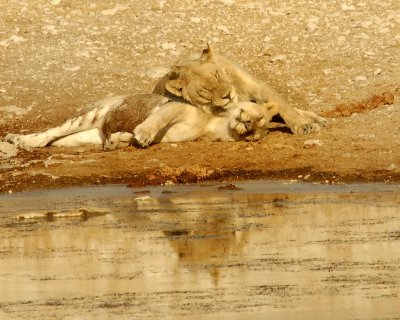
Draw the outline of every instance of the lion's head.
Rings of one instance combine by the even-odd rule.
[[[227,79],[224,70],[218,66],[213,57],[214,55],[212,48],[209,46],[199,58],[188,61],[178,62],[173,73],[165,83],[166,90],[176,96],[183,98],[194,105],[201,106],[209,106],[226,107],[231,101],[235,100],[235,91],[233,87]]]

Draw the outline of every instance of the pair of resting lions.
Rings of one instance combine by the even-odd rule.
[[[108,150],[124,145],[134,143],[142,147],[161,142],[177,142],[192,141],[202,138],[225,141],[254,140],[260,139],[267,133],[267,124],[275,114],[279,114],[294,134],[306,134],[318,131],[324,126],[325,119],[312,112],[291,107],[284,98],[265,83],[255,78],[236,64],[224,57],[215,53],[209,45],[200,56],[180,59],[167,75],[158,82],[152,94],[143,94],[131,96],[118,96],[105,99],[92,104],[80,115],[70,119],[58,126],[39,133],[22,135],[16,134],[8,134],[5,139],[9,142],[23,147],[66,146],[76,146],[89,143],[103,145],[103,149]]]

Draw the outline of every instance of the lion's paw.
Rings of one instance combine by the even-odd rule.
[[[242,135],[246,133],[247,131],[246,125],[244,123],[240,122],[238,122],[234,128],[235,131],[240,135]]]
[[[136,144],[142,147],[146,147],[150,145],[154,140],[155,137],[157,133],[157,131],[147,127],[142,124],[137,126],[134,130],[134,136],[133,138]]]
[[[27,139],[27,136],[19,134],[8,133],[5,137],[4,140],[9,143],[16,145],[18,147],[28,149],[32,147],[31,143],[29,143],[29,139]]]
[[[295,108],[296,111],[299,115],[297,123],[291,126],[293,133],[298,134],[303,134],[301,135],[314,133],[319,131],[325,126],[327,122],[325,118],[317,115],[316,113]]]
[[[307,123],[305,124],[304,124],[296,126],[292,129],[293,133],[302,135],[309,134],[317,132],[321,130],[323,126],[317,123]]]

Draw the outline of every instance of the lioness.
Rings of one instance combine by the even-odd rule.
[[[312,112],[294,108],[280,95],[266,83],[257,79],[226,57],[216,54],[210,44],[208,47],[199,58],[181,62],[176,65],[173,71],[169,73],[162,82],[165,86],[165,90],[188,101],[192,104],[198,106],[208,106],[213,105],[228,108],[232,100],[253,102],[258,104],[269,103],[273,103],[276,107],[277,112],[289,127],[294,134],[306,134],[318,131],[325,125],[325,119]],[[156,89],[160,90],[159,85]]]
[[[202,138],[214,141],[219,140],[224,141],[257,140],[263,137],[267,131],[266,126],[276,112],[275,107],[270,104],[259,105],[251,102],[234,103],[228,111],[214,113],[211,109],[197,107],[190,104],[174,101],[164,96],[153,94],[142,94],[131,96],[119,96],[105,99],[97,102],[89,107],[87,111],[77,117],[69,119],[61,125],[39,133],[22,135],[14,134],[8,134],[5,139],[10,142],[26,148],[50,146],[65,146],[69,147],[87,144],[102,144],[104,150],[112,150],[119,146],[124,146],[133,142],[143,147],[147,146],[152,143],[193,141]]]

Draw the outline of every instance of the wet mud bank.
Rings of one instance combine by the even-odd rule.
[[[277,318],[282,319],[369,319],[374,318],[397,319],[400,293],[400,186],[392,184],[368,184],[328,185],[304,183],[241,182],[233,185],[217,184],[131,188],[119,185],[29,192],[0,196],[0,318],[23,319],[161,319],[241,319],[245,317],[253,319]]]

